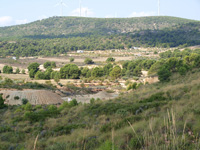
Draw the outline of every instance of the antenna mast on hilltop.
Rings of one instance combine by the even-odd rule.
[[[158,16],[160,16],[160,0],[158,0]]]
[[[61,16],[63,16],[63,6],[67,7],[67,6],[63,1],[63,0],[60,1],[60,2],[55,5],[55,6],[59,6],[60,4],[61,8]]]

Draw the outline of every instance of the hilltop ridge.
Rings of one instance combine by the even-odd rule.
[[[198,21],[173,17],[163,16],[161,17],[155,16],[151,17],[147,17],[127,18],[95,18],[73,17],[53,17],[49,18],[22,25],[13,26],[0,28],[0,38],[14,38],[12,37],[21,38],[43,38],[72,37],[93,35],[97,34],[104,35],[121,34],[130,33],[134,33],[138,31],[151,30],[162,30],[166,28],[171,28],[171,29],[180,27],[180,26],[188,23],[199,24],[200,22]]]

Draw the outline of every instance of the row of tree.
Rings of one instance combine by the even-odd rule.
[[[55,79],[56,82],[60,79],[71,79],[88,78],[93,77],[91,78],[108,77],[115,79],[119,78],[123,76],[128,78],[133,76],[140,77],[142,73],[142,69],[147,70],[149,70],[151,66],[155,63],[155,60],[145,60],[128,61],[124,62],[122,66],[121,67],[118,65],[114,65],[109,62],[114,62],[114,58],[108,58],[107,61],[108,63],[102,67],[97,67],[90,69],[87,67],[83,67],[79,68],[77,65],[73,64],[68,64],[59,69],[61,70],[59,71],[53,71],[52,67],[50,66],[44,71],[39,70],[39,64],[37,63],[33,63],[28,66],[29,74],[30,78],[41,79],[47,79],[45,80],[51,79]],[[86,58],[86,60],[90,60],[93,62],[90,58]]]
[[[21,72],[23,74],[25,74],[25,70],[24,69],[22,70],[21,71],[18,67],[15,71],[14,73],[13,71],[13,67],[11,66],[5,65],[3,68],[3,73],[8,74],[19,74]],[[1,74],[1,69],[0,72]]]

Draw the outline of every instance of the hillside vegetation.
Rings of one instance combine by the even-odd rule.
[[[130,150],[128,149],[169,150],[186,149],[188,150],[199,149],[200,144],[199,137],[199,121],[200,123],[199,114],[200,106],[199,97],[200,89],[199,68],[188,72],[184,77],[178,74],[174,74],[170,78],[170,82],[158,83],[150,85],[142,86],[135,90],[129,93],[123,94],[117,99],[106,101],[94,100],[89,104],[78,104],[75,99],[69,103],[65,102],[58,108],[52,105],[48,106],[32,106],[28,103],[21,106],[12,106],[6,107],[1,104],[0,115],[0,139],[1,149],[33,149],[35,140],[37,141],[35,145],[38,150],[66,150],[71,149],[78,150],[82,149],[93,150],[105,150],[116,149]],[[1,96],[0,101],[2,101]]]
[[[134,46],[141,47],[139,46],[148,47],[169,47],[199,45],[200,43],[200,22],[198,21],[191,20],[173,17],[152,17],[130,18],[116,18],[112,19],[94,18],[66,17],[54,17],[23,25],[0,28],[0,51],[1,56],[15,55],[16,56],[20,55],[25,56],[45,55],[46,56],[64,54],[68,52],[80,49],[85,50],[95,50],[118,49],[127,49]]]
[[[192,20],[184,19],[173,17],[152,17],[130,18],[121,18],[117,19],[117,18],[112,19],[108,18],[102,19],[104,18],[91,18],[69,17],[53,17],[51,18],[42,20],[31,23],[24,25],[13,26],[0,28],[0,37],[21,37],[44,38],[50,38],[63,37],[84,36],[94,34],[106,35],[113,34],[119,34],[132,32],[144,30],[161,30],[165,28],[172,27],[187,23],[196,22]]]

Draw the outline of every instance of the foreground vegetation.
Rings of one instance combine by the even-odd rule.
[[[126,150],[133,149],[164,149],[168,150],[185,149],[199,149],[199,130],[199,111],[200,105],[199,100],[200,86],[199,88],[200,80],[199,78],[200,74],[200,69],[193,69],[184,76],[176,73],[171,76],[169,82],[159,83],[142,86],[128,94],[123,94],[118,98],[108,101],[92,100],[90,104],[85,104],[77,103],[75,99],[69,103],[67,101],[58,107],[52,105],[48,106],[32,106],[28,103],[21,106],[9,106],[0,108],[0,133],[0,137],[1,149],[33,149],[34,145],[39,150],[55,150],[76,149],[99,150],[122,149]]]

